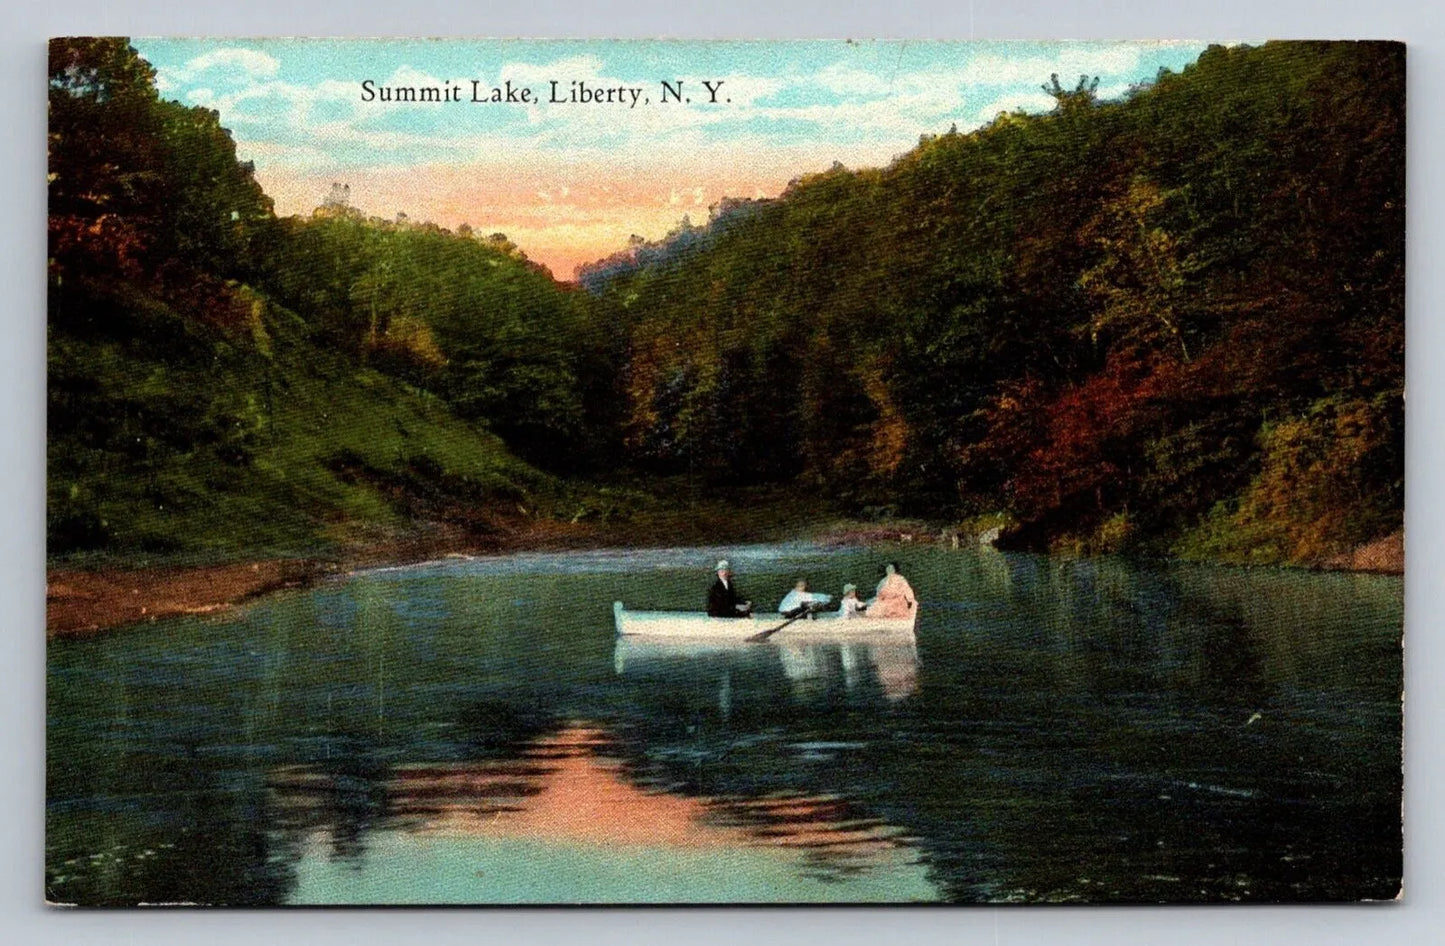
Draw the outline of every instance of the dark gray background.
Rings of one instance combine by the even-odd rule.
[[[1435,942],[1445,927],[1438,784],[1442,776],[1441,620],[1443,408],[1445,404],[1442,271],[1441,89],[1445,89],[1445,16],[1430,0],[1217,0],[1195,3],[1172,0],[889,0],[871,3],[812,0],[736,0],[691,6],[658,0],[569,4],[548,0],[507,3],[448,0],[234,0],[214,7],[153,0],[67,0],[7,11],[0,23],[0,211],[0,471],[5,486],[0,504],[0,719],[0,757],[8,762],[0,779],[0,940],[13,943],[278,944],[510,943],[689,944],[829,943],[992,944],[1327,944]],[[1409,47],[1409,225],[1407,492],[1406,843],[1404,904],[1301,907],[570,910],[412,910],[88,912],[46,909],[42,904],[43,861],[45,322],[45,39],[51,35],[207,36],[480,36],[749,38],[1232,39],[1361,38],[1406,40]]]

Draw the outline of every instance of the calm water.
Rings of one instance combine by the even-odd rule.
[[[87,641],[54,642],[49,649],[47,888],[50,900],[98,905],[167,902],[234,904],[738,901],[1254,901],[1392,898],[1400,885],[1401,582],[1398,578],[1177,566],[907,548],[882,551],[774,547],[527,555],[379,570],[263,602],[224,618],[178,620]],[[799,572],[821,590],[874,582],[881,559],[899,557],[923,604],[915,646],[761,644],[708,649],[615,643],[610,606],[700,608],[717,554],[726,553],[754,600],[776,601]]]

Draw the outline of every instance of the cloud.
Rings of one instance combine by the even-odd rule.
[[[1052,55],[1039,55],[1020,57],[987,54],[971,59],[958,75],[966,85],[979,86],[1043,85],[1053,73],[1059,75],[1061,84],[1072,85],[1072,80],[1081,75],[1114,77],[1131,75],[1138,70],[1143,54],[1142,48],[1134,44],[1076,45],[1064,44]]]
[[[261,51],[243,47],[221,47],[192,58],[179,67],[158,70],[157,86],[160,91],[169,91],[204,77],[211,82],[244,82],[259,78],[269,78],[278,74],[280,65],[277,59]]]
[[[810,77],[806,77],[803,81],[840,95],[866,95],[873,96],[885,94],[892,86],[891,82],[878,74],[836,62]]]
[[[574,56],[539,64],[517,61],[506,62],[498,71],[498,80],[504,82],[510,80],[514,85],[545,88],[549,80],[561,77],[572,79],[600,80],[604,63],[596,56]]]
[[[227,126],[237,130],[238,148],[252,160],[282,164],[294,168],[336,167],[389,158],[401,161],[449,159],[463,160],[473,156],[477,142],[474,135],[458,134],[443,126],[439,129],[387,127],[385,123],[396,116],[431,116],[428,121],[439,122],[438,111],[449,106],[436,102],[419,103],[362,102],[359,82],[327,79],[308,85],[274,79],[257,81],[222,92],[207,86],[191,88],[181,96],[186,102],[220,111]],[[443,80],[404,64],[376,84],[392,86],[441,86]]]
[[[266,166],[309,167],[323,168],[335,163],[330,154],[321,146],[309,144],[294,144],[282,142],[241,140],[237,145],[238,158]]]
[[[845,101],[840,103],[761,108],[755,111],[755,118],[783,127],[805,122],[818,140],[845,143],[851,139],[884,136],[907,147],[921,134],[940,131],[951,121],[957,119],[965,103],[963,94],[945,94],[935,89],[925,93],[863,101]]]
[[[1001,112],[1023,111],[1030,113],[1041,113],[1051,111],[1056,105],[1055,99],[1042,91],[1036,92],[1008,94],[998,98],[982,108],[976,113],[977,120],[986,123],[992,121]]]
[[[704,104],[698,77],[688,77],[693,104],[661,104],[657,77],[637,78],[598,55],[568,55],[541,61],[504,60],[468,75],[434,75],[408,64],[393,66],[387,78],[372,77],[378,86],[442,87],[475,79],[486,85],[506,83],[532,89],[544,101],[528,106],[360,101],[360,74],[305,84],[280,79],[275,57],[235,46],[211,50],[165,74],[165,84],[190,102],[219,110],[242,139],[298,145],[290,150],[272,149],[267,158],[294,167],[342,167],[388,160],[469,160],[499,148],[519,160],[548,153],[571,152],[583,164],[599,153],[630,164],[668,154],[682,160],[749,135],[771,151],[784,142],[805,143],[853,167],[864,163],[859,150],[892,154],[906,149],[923,134],[938,133],[953,123],[966,130],[1009,110],[1047,111],[1054,104],[1039,87],[1055,71],[1069,87],[1075,74],[1103,74],[1111,83],[1104,91],[1110,98],[1124,93],[1142,60],[1141,47],[1122,44],[1031,45],[1022,57],[964,47],[956,61],[911,68],[901,54],[896,69],[884,64],[875,69],[838,61],[812,72],[790,67],[784,74],[746,75],[735,69],[712,74],[722,82],[719,105]],[[566,88],[575,80],[596,88],[640,86],[652,105],[559,104],[545,101],[551,80]]]
[[[920,134],[935,132],[953,122],[966,129],[994,119],[998,112],[1019,109],[1034,112],[1051,110],[1055,101],[1041,89],[1051,75],[1059,74],[1061,84],[1071,88],[1078,75],[1098,76],[1111,82],[1100,91],[1100,98],[1117,98],[1126,93],[1139,70],[1147,47],[1136,44],[1087,44],[1059,44],[1024,56],[985,52],[961,59],[957,65],[908,68],[893,71],[864,69],[845,63],[834,63],[814,73],[790,75],[773,101],[752,111],[754,118],[786,127],[789,122],[809,124],[821,138],[846,139],[840,128],[861,139],[865,134],[892,136],[902,145]],[[988,106],[977,111],[965,105],[991,93]]]
[[[1096,91],[1096,98],[1100,101],[1109,101],[1123,98],[1133,89],[1141,83],[1134,82],[1121,82],[1105,86],[1101,85]]]

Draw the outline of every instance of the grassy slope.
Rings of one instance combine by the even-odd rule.
[[[115,329],[74,331],[52,319],[50,339],[51,406],[49,498],[52,560],[80,564],[118,554],[122,560],[217,561],[253,556],[325,553],[352,542],[374,541],[416,528],[416,520],[451,519],[461,530],[476,533],[488,527],[475,510],[515,510],[537,490],[551,492],[552,480],[511,455],[497,436],[455,418],[440,401],[343,356],[312,345],[304,321],[241,287],[232,287],[242,316],[228,324],[204,324],[139,289],[109,286],[66,310],[114,322]],[[457,518],[458,503],[473,511]]]

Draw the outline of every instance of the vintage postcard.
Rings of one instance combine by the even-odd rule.
[[[48,481],[46,902],[87,907],[449,904],[1162,903],[1393,901],[1402,891],[1405,47],[1392,42],[1040,42],[159,39],[72,37],[49,42]]]

